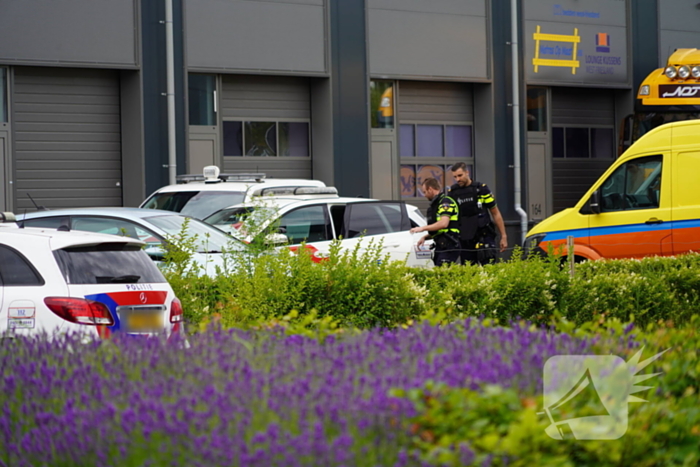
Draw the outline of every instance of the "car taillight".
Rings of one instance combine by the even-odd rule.
[[[172,302],[171,306],[170,319],[170,323],[180,323],[183,319],[183,310],[180,300],[176,298]]]
[[[90,300],[68,297],[47,297],[44,301],[48,308],[58,316],[70,322],[79,324],[113,326],[114,320],[108,308],[102,303]]]

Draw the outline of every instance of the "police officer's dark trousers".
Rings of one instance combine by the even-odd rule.
[[[435,237],[435,248],[433,260],[435,266],[442,266],[443,264],[458,263],[460,258],[460,253],[461,253],[459,240],[455,237],[452,237],[448,234],[444,233]]]
[[[484,243],[481,243],[476,240],[461,240],[461,263],[463,264],[484,265],[494,261],[497,257],[497,251],[495,247],[495,239],[483,239]]]
[[[460,250],[449,250],[443,251],[435,249],[434,254],[433,261],[435,266],[441,266],[445,264],[457,263],[460,258]]]

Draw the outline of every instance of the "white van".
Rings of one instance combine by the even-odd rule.
[[[264,173],[221,173],[217,166],[206,166],[201,175],[181,175],[177,177],[177,184],[162,187],[148,197],[139,207],[149,209],[158,209],[176,212],[191,217],[201,220],[219,210],[229,206],[250,201],[255,196],[262,195],[265,190],[272,188],[326,187],[324,182],[316,180],[294,179],[268,179]]]

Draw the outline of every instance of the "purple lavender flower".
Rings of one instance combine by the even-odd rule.
[[[407,329],[376,329],[349,336],[328,338],[324,343],[302,336],[285,336],[281,330],[265,331],[219,330],[191,336],[189,347],[157,339],[119,339],[85,345],[71,337],[50,341],[42,337],[18,339],[10,346],[0,347],[0,359],[4,366],[0,387],[0,465],[92,465],[117,466],[131,463],[258,466],[291,465],[347,466],[356,465],[409,466],[423,464],[406,449],[410,445],[404,422],[415,410],[409,400],[390,396],[390,389],[423,387],[428,380],[456,387],[478,388],[485,383],[517,388],[524,394],[540,393],[542,365],[551,355],[587,353],[592,343],[542,330],[532,332],[520,326],[509,328],[484,327],[472,319],[443,326],[418,325]],[[470,459],[470,450],[465,446],[458,451],[461,459]]]

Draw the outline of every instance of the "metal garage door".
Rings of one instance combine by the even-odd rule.
[[[248,122],[263,122],[276,123],[279,132],[280,124],[293,124],[296,132],[306,127],[306,141],[307,157],[279,155],[259,157],[244,155],[237,157],[231,157],[224,152],[224,171],[242,171],[265,172],[268,177],[283,178],[312,178],[310,134],[311,111],[310,106],[310,85],[308,79],[292,77],[225,75],[222,80],[221,113],[223,122],[224,144],[225,148],[228,128],[233,124],[226,122],[239,122],[244,125]]]
[[[470,85],[459,83],[443,83],[412,81],[400,81],[399,86],[398,113],[401,121],[424,122],[474,122],[472,90]]]
[[[474,117],[473,90],[470,84],[460,83],[407,81],[399,81],[397,106],[399,125],[399,149],[401,189],[402,199],[425,210],[429,203],[418,193],[417,184],[427,177],[434,177],[443,184],[453,184],[450,168],[455,162],[464,162],[473,169],[474,159],[473,145],[474,137]]]
[[[122,206],[119,80],[116,72],[101,70],[16,67],[14,74],[12,121],[14,146],[14,193],[16,211],[33,210],[28,194],[40,205],[50,208],[90,206]]]
[[[553,145],[552,174],[553,211],[556,212],[574,205],[607,168],[612,162],[614,155],[615,113],[613,90],[570,88],[552,88],[552,125]],[[556,157],[557,134],[564,135],[571,130],[581,132],[588,131],[589,139],[589,148],[588,157]],[[610,140],[609,153],[596,153],[594,137],[604,131]]]

